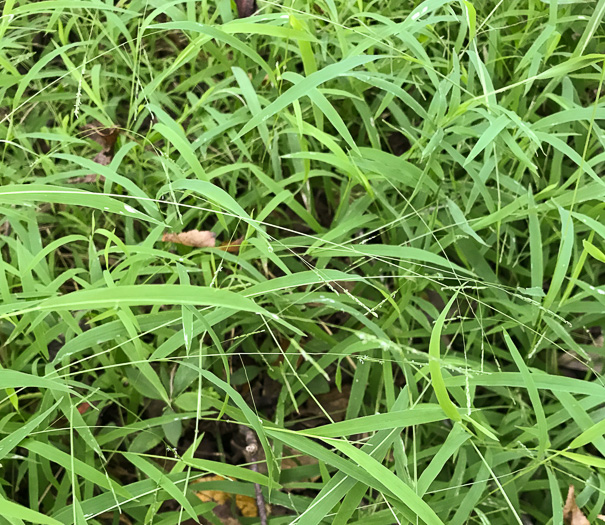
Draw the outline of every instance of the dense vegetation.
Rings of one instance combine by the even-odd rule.
[[[268,523],[560,524],[569,485],[575,486],[578,507],[593,523],[605,503],[605,385],[602,377],[605,312],[605,204],[603,105],[605,1],[427,0],[419,4],[390,0],[259,0],[254,16],[239,18],[231,0],[4,0],[0,22],[0,297],[0,523],[184,523],[197,517],[204,523],[263,523],[266,517],[254,517],[265,500]],[[175,234],[199,229],[205,247],[185,246]],[[249,497],[253,509],[245,513],[236,495]]]

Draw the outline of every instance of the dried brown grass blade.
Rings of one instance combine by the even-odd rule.
[[[240,247],[244,239],[243,237],[233,241],[227,241],[220,244],[217,248],[226,251],[230,253],[239,253]]]
[[[198,248],[209,247],[214,247],[216,243],[216,233],[209,231],[193,230],[176,234],[172,233],[165,233],[162,238],[162,242],[170,242]]]
[[[575,487],[570,484],[567,497],[563,510],[564,523],[567,525],[590,525],[590,523],[583,513],[576,504],[575,497]]]

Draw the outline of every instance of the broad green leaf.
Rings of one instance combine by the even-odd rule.
[[[51,525],[62,525],[62,522],[50,517],[8,500],[1,496],[0,497],[0,514],[6,518],[14,518],[20,520],[25,520],[34,524]]]
[[[30,418],[22,427],[0,440],[0,460],[4,458],[8,453],[22,441],[28,437],[58,406],[59,402],[56,402],[55,404],[42,413]]]
[[[253,222],[248,214],[229,194],[219,187],[210,182],[199,180],[180,180],[171,184],[172,190],[180,190],[191,191],[199,194],[209,201],[224,209],[238,217]],[[158,194],[160,195],[168,191],[168,187],[163,187]]]
[[[272,488],[279,489],[281,486],[266,476],[250,469],[219,462],[195,458],[184,458],[183,461],[188,465],[196,469],[216,474],[228,478],[234,478],[248,481]]]
[[[5,369],[0,369],[0,388],[39,388],[59,391],[62,392],[70,392],[70,387],[64,383],[55,378],[50,378],[40,377],[13,370]]]
[[[452,456],[457,453],[460,448],[471,436],[461,425],[455,425],[443,444],[433,458],[430,463],[425,469],[418,480],[417,491],[419,496],[424,496],[433,482],[437,477],[443,468],[447,460]]]
[[[597,4],[592,10],[592,15],[577,44],[572,55],[574,57],[581,57],[586,49],[587,45],[593,38],[597,30],[600,25],[605,14],[605,0],[599,0]]]
[[[183,490],[178,488],[166,475],[150,462],[143,458],[133,453],[123,452],[122,455],[144,474],[155,481],[173,498],[181,505],[192,519],[197,521],[197,514],[183,492]]]
[[[548,435],[545,413],[542,404],[537,388],[533,380],[533,376],[523,359],[517,348],[507,332],[503,331],[504,338],[507,346],[516,365],[524,379],[533,409],[536,417],[539,437],[538,457],[542,459],[550,443]]]
[[[46,0],[31,4],[29,3],[18,6],[13,11],[15,15],[21,15],[40,12],[52,12],[64,9],[79,9],[104,10],[135,14],[125,9],[92,0]]]
[[[605,459],[599,457],[580,454],[578,453],[563,451],[561,451],[560,454],[565,457],[581,464],[600,469],[605,469]]]
[[[448,207],[456,225],[465,233],[469,235],[478,242],[485,246],[489,246],[481,238],[472,228],[469,224],[461,209],[460,209],[455,202],[448,198],[447,201]]]
[[[90,207],[105,212],[114,213],[157,224],[163,223],[140,212],[127,203],[123,203],[112,197],[73,188],[66,188],[57,186],[37,184],[24,184],[20,185],[7,185],[0,188],[0,203],[21,205],[31,202],[48,202]]]
[[[510,124],[510,121],[506,115],[501,115],[490,124],[487,130],[482,133],[479,139],[471,151],[466,158],[465,165],[469,163],[482,152],[491,144],[492,144],[502,130]]]
[[[444,308],[435,322],[431,334],[429,346],[429,367],[431,383],[440,406],[445,414],[454,421],[461,422],[461,417],[457,408],[452,402],[449,396],[443,377],[441,370],[441,358],[440,356],[441,336],[446,317],[448,316],[449,312],[457,297],[459,292],[457,290],[450,300]]]
[[[571,442],[568,447],[572,449],[581,447],[586,445],[591,442],[597,438],[603,437],[605,433],[605,419],[596,423],[592,426],[584,431]]]
[[[31,439],[20,445],[28,450],[46,458],[51,461],[58,464],[68,471],[72,472],[72,465],[75,474],[82,477],[100,487],[118,494],[125,497],[130,497],[130,493],[116,482],[110,479],[107,475],[102,473],[97,469],[91,466],[78,458],[72,457],[68,454],[49,444]]]
[[[382,58],[381,56],[353,56],[329,65],[320,70],[313,73],[289,89],[250,120],[239,132],[238,137],[242,136],[259,125],[306,94],[308,90],[316,87],[357,67]]]
[[[569,212],[560,207],[558,208],[561,220],[561,238],[556,263],[547,295],[544,300],[543,304],[545,308],[549,308],[553,303],[556,297],[561,290],[570,262],[573,248],[574,236],[574,231],[573,220]]]
[[[190,21],[179,21],[175,22],[169,22],[150,25],[148,28],[158,30],[178,30],[195,32],[203,34],[214,39],[219,42],[223,42],[248,57],[263,69],[267,74],[271,80],[272,84],[275,84],[274,74],[272,70],[261,56],[249,46],[237,38],[217,27]]]
[[[543,281],[543,248],[541,230],[534,199],[530,188],[528,197],[529,201],[528,221],[529,225],[530,260],[531,282],[533,288],[542,291]]]
[[[326,437],[338,437],[367,432],[374,432],[381,430],[418,425],[444,420],[446,417],[443,411],[439,406],[430,404],[421,404],[413,409],[399,412],[392,412],[361,417],[353,419],[321,426],[309,430],[305,432],[306,435],[315,436],[322,438]]]
[[[329,443],[350,458],[373,477],[382,483],[386,483],[402,502],[412,510],[422,521],[428,525],[443,525],[443,523],[431,508],[417,495],[413,489],[406,484],[390,470],[383,465],[371,456],[360,450],[349,443],[344,441],[334,440]]]
[[[151,201],[150,197],[129,179],[116,173],[111,167],[102,165],[89,159],[86,159],[78,156],[66,154],[55,154],[54,157],[79,165],[94,173],[101,175],[115,183],[120,185],[130,192],[130,195],[136,199],[146,211],[146,212],[160,223],[161,216],[157,208],[156,204]]]
[[[583,246],[586,251],[594,258],[600,262],[605,264],[605,253],[589,242],[583,239]]]
[[[403,246],[394,246],[374,244],[372,245],[349,244],[344,246],[338,246],[314,249],[309,255],[325,257],[366,257],[375,258],[379,260],[408,262],[412,264],[419,263],[427,263],[427,269],[433,269],[432,265],[439,266],[442,272],[444,268],[455,275],[458,272],[467,275],[475,275],[470,271],[465,269],[441,256],[426,250],[413,247]]]
[[[163,284],[164,285],[126,285],[117,287],[82,290],[47,299],[30,308],[21,309],[19,305],[11,306],[14,310],[10,315],[19,315],[32,311],[53,311],[62,309],[70,310],[110,308],[117,308],[121,306],[164,305],[203,305],[229,308],[243,311],[270,314],[265,309],[256,305],[252,300],[230,291],[207,287]]]

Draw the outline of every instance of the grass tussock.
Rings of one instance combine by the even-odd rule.
[[[604,43],[605,2],[427,0],[417,4],[388,0],[191,1],[5,0],[0,9],[0,524],[180,524],[197,518],[204,523],[339,524],[559,524],[576,510],[594,523],[605,502],[605,386],[602,375],[605,316]],[[572,484],[576,501],[564,502]]]

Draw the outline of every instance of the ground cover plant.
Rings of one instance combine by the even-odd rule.
[[[0,523],[154,523],[355,523],[496,524],[595,523],[605,501],[605,385],[602,378],[605,275],[603,84],[605,1],[486,1],[298,0],[275,1],[185,0],[4,0],[0,20],[0,345]]]

